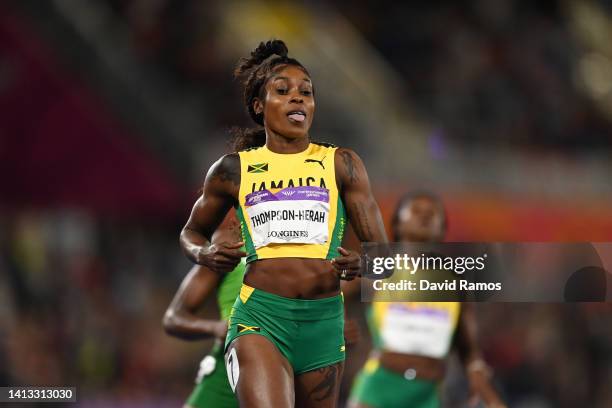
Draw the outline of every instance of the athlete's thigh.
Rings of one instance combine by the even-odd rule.
[[[294,406],[294,395],[293,370],[286,358],[282,355],[271,341],[262,335],[254,334],[239,336],[230,345],[225,356],[227,372],[230,385],[235,386],[235,391],[241,407],[267,408],[272,407],[286,408]]]
[[[295,378],[295,393],[296,407],[303,408],[333,408],[337,407],[339,392],[344,365],[344,361],[329,366],[317,369],[301,374]]]
[[[347,405],[347,408],[374,408],[369,405],[358,402],[353,401],[349,401]]]

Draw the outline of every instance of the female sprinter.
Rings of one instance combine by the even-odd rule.
[[[251,118],[264,129],[244,132],[238,136],[247,149],[223,157],[212,166],[205,179],[202,200],[194,208],[181,234],[181,247],[191,260],[215,270],[231,270],[242,256],[246,255],[247,267],[241,292],[232,310],[226,342],[226,365],[230,384],[237,394],[241,407],[336,407],[344,360],[343,303],[339,288],[341,279],[353,279],[362,267],[359,256],[340,247],[347,215],[360,241],[387,242],[379,209],[371,192],[367,173],[361,159],[351,150],[311,141],[308,131],[313,120],[315,107],[312,82],[309,73],[297,60],[287,57],[287,48],[282,41],[276,40],[260,44],[247,59],[241,59],[235,74],[243,79],[245,104]],[[236,208],[244,241],[228,245],[210,245],[210,237],[232,205]],[[245,244],[246,254],[238,249]]]
[[[164,316],[163,323],[165,329],[168,334],[188,340],[196,340],[213,337],[215,341],[212,351],[202,360],[196,379],[196,386],[186,402],[185,408],[238,408],[238,402],[229,385],[223,358],[223,348],[227,330],[227,322],[232,306],[238,295],[241,287],[245,268],[245,264],[242,260],[231,272],[223,274],[218,273],[202,265],[195,265],[184,279],[181,285]],[[212,244],[233,243],[240,240],[240,232],[238,223],[234,216],[228,216],[223,224],[213,233]],[[203,305],[209,296],[215,292],[219,309],[221,315],[219,320],[207,320],[200,317],[196,314],[199,307]]]
[[[466,371],[470,385],[471,403],[475,404],[479,398],[489,407],[505,408],[489,381],[489,371],[481,356],[476,339],[476,321],[473,307],[470,303],[444,302],[374,302],[367,314],[375,348],[365,366],[355,379],[350,399],[350,408],[439,408],[440,404],[439,388],[444,376],[446,360],[453,341]],[[395,242],[441,242],[446,232],[446,214],[441,200],[431,193],[419,192],[405,195],[399,202],[392,220],[393,238]]]
[[[231,272],[224,274],[217,273],[204,266],[196,264],[185,277],[164,316],[163,323],[166,332],[173,336],[187,340],[197,340],[214,337],[215,342],[211,351],[202,361],[196,379],[196,385],[185,404],[185,408],[238,408],[238,402],[229,384],[223,359],[223,346],[227,332],[227,322],[232,306],[239,294],[246,265],[242,260]],[[214,233],[211,242],[217,244],[238,242],[240,238],[240,227],[232,213]],[[220,312],[220,319],[208,320],[197,315],[197,311],[214,292]],[[354,321],[352,326],[347,319],[345,326],[345,342],[347,346],[358,341],[359,332]]]

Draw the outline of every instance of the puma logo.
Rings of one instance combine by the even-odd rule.
[[[325,169],[324,165],[323,164],[323,160],[325,159],[325,155],[321,160],[311,159],[305,159],[305,163],[315,162],[320,164],[323,169]]]

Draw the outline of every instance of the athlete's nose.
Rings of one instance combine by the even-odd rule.
[[[290,101],[290,103],[303,103],[303,99],[302,95],[298,92],[293,92]]]

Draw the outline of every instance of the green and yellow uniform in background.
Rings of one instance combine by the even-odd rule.
[[[223,345],[216,343],[209,355],[202,360],[196,381],[196,386],[185,404],[198,408],[238,408],[238,402],[228,382],[223,356]],[[234,270],[225,275],[217,289],[217,300],[222,320],[228,320],[231,309],[240,291],[245,270],[245,261],[243,259]]]
[[[448,354],[459,317],[461,303],[453,302],[373,302],[367,316],[373,343],[375,349],[439,359],[444,359]],[[377,359],[371,357],[356,377],[350,399],[375,408],[440,408],[440,400],[437,382],[415,378],[419,373],[407,372],[403,375],[383,368]]]

